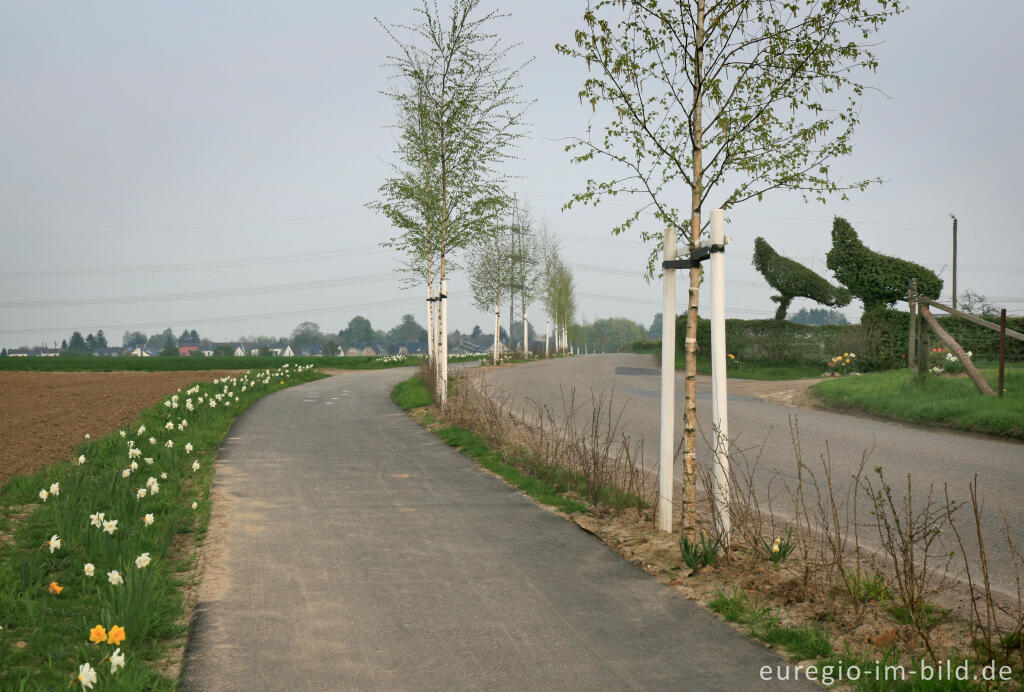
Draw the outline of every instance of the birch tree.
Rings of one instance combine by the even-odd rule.
[[[442,14],[437,4],[424,1],[416,10],[418,23],[382,25],[399,50],[388,62],[398,86],[391,95],[399,104],[415,100],[425,122],[424,131],[428,140],[430,185],[420,176],[419,181],[429,189],[436,190],[437,224],[431,231],[431,256],[436,258],[436,278],[445,287],[453,255],[492,232],[507,205],[504,174],[500,170],[518,140],[524,136],[524,115],[527,104],[521,98],[519,81],[524,64],[514,67],[506,66],[512,47],[503,44],[492,28],[505,14],[479,11],[480,0],[454,0],[447,14]],[[437,358],[443,373],[447,366],[447,335],[441,333]],[[444,405],[447,384],[442,375],[438,392],[440,402]],[[400,246],[406,241],[404,233],[394,241]],[[443,323],[446,300],[440,302]]]
[[[591,129],[567,147],[577,164],[600,158],[619,164],[621,177],[590,181],[569,203],[595,204],[612,195],[640,195],[645,201],[612,231],[620,234],[648,217],[674,229],[691,250],[699,246],[706,223],[702,210],[707,203],[726,210],[773,190],[794,190],[808,199],[826,200],[830,194],[865,188],[872,180],[843,181],[832,174],[829,162],[852,152],[852,138],[860,117],[860,99],[867,86],[862,80],[877,68],[873,36],[891,16],[903,10],[903,0],[600,0],[589,5],[572,43],[556,46],[562,54],[585,61],[591,72],[578,93],[599,119],[597,134]],[[695,531],[696,335],[701,269],[690,269],[685,342],[686,383],[685,388],[683,524],[691,539]],[[640,235],[647,242],[662,234],[645,230]],[[656,250],[649,261],[648,274],[654,274]]]

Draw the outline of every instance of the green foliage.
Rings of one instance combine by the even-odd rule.
[[[401,409],[405,411],[430,405],[433,399],[431,392],[422,379],[420,375],[415,376],[396,385],[391,392],[392,399]]]
[[[90,352],[84,339],[81,333],[76,330],[72,335],[68,345],[68,350],[80,355],[84,355]]]
[[[815,309],[813,308],[809,310],[805,307],[787,318],[788,320],[799,324],[814,325],[844,325],[849,323],[845,316],[840,312],[835,310]]]
[[[840,286],[835,286],[810,269],[792,259],[779,255],[762,237],[756,237],[752,264],[764,277],[770,286],[779,292],[779,296],[773,296],[772,300],[779,303],[775,319],[784,320],[791,302],[794,297],[805,297],[825,305],[839,307],[847,305],[851,299],[850,291]]]
[[[866,573],[859,576],[856,572],[851,571],[846,573],[846,578],[851,590],[859,601],[864,602],[888,600],[892,598],[892,593],[888,587],[884,575],[874,569],[870,575]]]
[[[937,300],[944,283],[934,272],[916,263],[877,253],[864,246],[851,224],[841,217],[835,217],[832,233],[832,247],[827,256],[827,267],[835,273],[837,279],[850,290],[853,295],[862,300],[866,312],[890,306],[906,297],[910,278],[916,278],[919,295]]]
[[[705,566],[710,566],[716,563],[720,550],[720,542],[717,537],[712,537],[705,531],[701,529],[699,540],[692,543],[685,535],[681,538],[679,544],[683,562],[695,573]]]
[[[482,436],[457,426],[451,425],[435,429],[436,434],[448,444],[475,460],[483,467],[498,475],[511,485],[527,494],[539,503],[551,506],[568,513],[587,511],[585,505],[561,494],[558,490],[539,478],[525,474],[518,468],[508,462],[502,453],[490,447]]]
[[[763,537],[761,541],[768,557],[776,568],[785,562],[796,547],[792,540],[792,528],[787,528],[786,536],[777,536],[771,545]]]
[[[1004,399],[980,396],[971,382],[965,378],[931,377],[918,381],[912,372],[906,369],[868,374],[858,377],[830,379],[814,385],[810,391],[825,403],[839,409],[850,409],[917,423],[992,434],[1024,440],[1024,366],[1008,366],[1005,375],[1006,393]],[[981,374],[995,387],[996,373],[994,368],[981,368]]]
[[[814,365],[820,368],[830,355],[840,349],[840,345],[847,333],[845,326],[811,326],[776,320],[744,320],[726,319],[726,343],[728,351],[744,364],[784,363],[788,365]],[[697,333],[698,357],[710,358],[710,320],[699,319]],[[686,316],[677,317],[677,353],[683,353]]]
[[[646,329],[640,324],[626,318],[606,318],[597,320],[587,325],[573,325],[570,329],[570,337],[571,341],[582,346],[589,344],[589,349],[605,352],[613,352],[629,348],[634,342],[644,339],[646,335]]]

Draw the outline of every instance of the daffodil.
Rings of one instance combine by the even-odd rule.
[[[169,431],[173,430],[174,426],[173,422],[169,421],[165,424],[165,429]]]
[[[194,501],[193,503],[192,501],[191,508],[192,510],[196,510],[198,507],[198,503]]]
[[[141,425],[138,429],[137,432],[137,436],[140,436],[146,432],[146,428],[145,425]]]
[[[131,475],[132,471],[131,467],[123,469],[121,474],[123,478],[127,478]]]
[[[190,442],[186,444],[184,448],[185,452],[190,454],[193,450],[193,446],[191,442]]]
[[[121,438],[125,438],[126,437],[126,433],[123,429],[118,431]]]
[[[124,666],[125,662],[125,658],[118,647],[110,656],[111,670],[111,674],[116,673],[118,669]]]
[[[146,496],[147,492],[147,488],[139,488],[137,491],[137,499],[142,499]]]
[[[142,454],[141,449],[136,447],[132,447],[129,451],[128,455],[130,459],[135,459],[140,458]]]
[[[114,519],[116,520],[103,521],[103,531],[111,535],[117,530],[118,520]]]
[[[59,595],[63,589],[55,580],[49,584],[48,589],[50,592]]]
[[[149,526],[154,523],[154,515],[151,513],[149,513],[144,515],[142,519],[144,525]]]
[[[135,564],[137,569],[142,569],[146,567],[150,564],[151,560],[149,552],[144,552],[135,559]]]
[[[87,661],[79,667],[78,675],[76,677],[76,681],[80,682],[85,689],[91,689],[97,680],[97,675],[95,671]]]
[[[91,439],[91,438],[90,434],[86,433],[84,436],[84,439],[87,440]]]
[[[159,493],[160,489],[160,487],[158,483],[154,481],[152,485],[150,487],[150,493],[151,495],[155,495]]]
[[[136,461],[132,461],[129,465],[129,468],[133,471],[137,470],[138,468],[138,464]]]
[[[112,585],[117,586],[123,584],[123,578],[118,570],[113,570],[107,573],[108,582]]]
[[[43,502],[46,502],[49,496],[49,492],[45,489],[41,489],[38,495]]]
[[[169,449],[173,448],[174,444],[172,439],[171,441],[170,439],[166,441],[164,446]]]
[[[147,465],[151,465],[154,463],[154,459],[152,457],[148,457],[144,459],[144,461]]]
[[[200,468],[200,464],[198,461],[194,461],[192,465],[192,470],[197,472]]]
[[[84,465],[86,462],[86,458],[84,455],[80,455],[77,460],[77,464],[80,465]]]
[[[92,563],[86,563],[83,568],[84,574],[88,577],[94,577],[95,568]]]
[[[151,436],[151,437],[148,438],[148,441],[150,445],[155,445],[157,442],[156,438]]]
[[[160,477],[162,480],[166,480],[167,478],[168,477],[166,472],[161,472]]]
[[[61,547],[61,538],[57,535],[55,533],[47,543],[51,554],[56,550]]]
[[[55,496],[59,496],[60,492],[59,482],[56,482],[50,485],[49,494]]]
[[[108,636],[107,643],[118,646],[125,640],[126,636],[124,628],[114,624],[110,629]]]
[[[99,512],[94,514],[90,515],[90,523],[94,526],[98,528],[102,528],[103,523],[105,514],[103,512]]]
[[[91,629],[89,638],[90,642],[99,644],[100,643],[105,643],[107,638],[107,633],[105,628],[101,624],[97,624],[94,628]]]

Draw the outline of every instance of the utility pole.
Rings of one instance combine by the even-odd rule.
[[[952,275],[952,306],[954,310],[957,308],[957,221],[957,217],[951,213],[950,216],[953,220],[953,252]]]

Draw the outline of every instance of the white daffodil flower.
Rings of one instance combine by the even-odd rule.
[[[151,512],[147,514],[146,513],[142,519],[145,526],[151,526],[154,522],[154,516]]]
[[[95,572],[95,566],[91,563],[85,563],[84,568],[84,574],[88,577],[93,577]]]
[[[135,564],[137,569],[142,569],[148,566],[151,561],[150,556],[148,552],[144,552],[135,559]]]
[[[107,573],[108,582],[112,585],[117,586],[123,584],[123,578],[117,570],[114,570]]]

